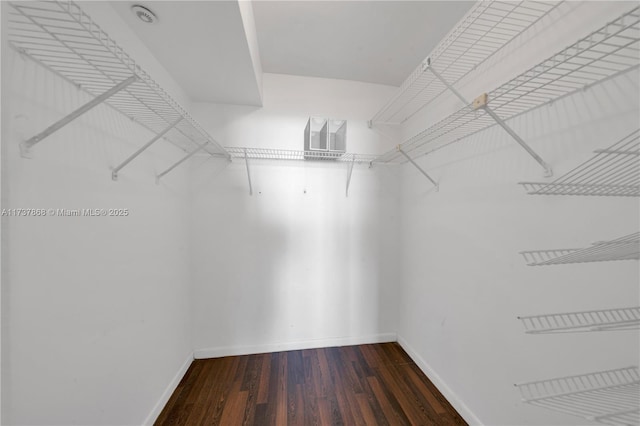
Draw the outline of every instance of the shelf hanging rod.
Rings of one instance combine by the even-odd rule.
[[[423,70],[428,70],[450,91],[463,102],[464,105],[468,105],[469,103],[455,88],[436,71],[431,63],[431,58],[429,57],[423,65]]]
[[[184,119],[181,115],[179,118],[172,123],[161,132],[154,137],[147,143],[133,154],[112,170],[112,180],[117,181],[118,177],[118,172],[135,158],[148,148],[172,129],[179,123]]]
[[[397,145],[397,150],[415,167],[435,186],[437,192],[439,190],[439,186],[437,182],[432,179],[412,158],[403,151],[400,145]]]
[[[553,175],[552,169],[531,147],[492,110],[488,105],[488,94],[485,93],[473,100],[473,107],[475,110],[479,109],[483,109],[487,114],[493,118],[495,122],[499,125],[523,148],[545,169],[544,177],[549,177]]]
[[[347,177],[346,188],[345,196],[348,197],[349,188],[353,170],[355,159],[355,155],[354,157],[353,155],[352,160],[349,165]]]
[[[68,124],[77,118],[103,102],[110,97],[119,92],[138,80],[137,75],[133,75],[122,81],[113,87],[90,101],[48,127],[40,133],[25,141],[21,142],[20,147],[22,156],[26,158],[30,158],[30,149],[36,144],[42,140]]]
[[[247,173],[249,189],[249,195],[251,196],[253,193],[252,188],[252,184],[250,170],[247,152],[247,150],[245,147],[244,152],[244,156]]]
[[[189,153],[180,160],[174,164],[166,170],[158,175],[157,175],[156,179],[156,183],[158,184],[160,179],[167,174],[184,162],[194,155],[195,154],[204,149],[208,142],[205,142],[205,143],[199,146],[195,149]]]

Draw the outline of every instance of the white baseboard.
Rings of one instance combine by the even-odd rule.
[[[421,370],[425,373],[443,395],[464,419],[468,423],[473,426],[482,426],[482,422],[478,418],[436,372],[408,343],[403,337],[394,333],[384,333],[369,336],[349,337],[341,337],[325,339],[315,339],[292,342],[245,346],[234,346],[198,349],[189,355],[167,387],[159,400],[145,420],[143,425],[153,425],[194,359],[217,358],[217,357],[243,355],[293,350],[365,344],[393,342],[397,341]]]
[[[156,404],[150,413],[144,421],[142,425],[151,425],[155,422],[185,374],[194,359],[193,353],[189,355],[165,390]]]
[[[476,426],[481,426],[482,422],[478,418],[459,397],[443,380],[437,373],[408,343],[402,336],[398,335],[397,338],[398,343],[413,360],[416,364],[427,376],[450,403],[469,425]]]
[[[376,343],[396,342],[396,333],[383,333],[369,336],[345,337],[340,337],[324,339],[314,339],[299,341],[267,344],[246,346],[233,346],[198,349],[194,351],[194,359],[214,358],[226,356],[232,356],[254,354],[274,352],[305,349],[330,347]]]

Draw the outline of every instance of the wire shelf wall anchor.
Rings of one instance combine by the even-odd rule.
[[[559,249],[528,251],[524,251],[520,252],[529,266],[538,266],[593,262],[627,260],[636,260],[640,259],[640,231],[626,236],[618,238],[614,240],[597,242],[586,248],[574,249]]]
[[[551,410],[576,416],[603,424],[610,425],[640,425],[640,372],[637,366],[624,368],[525,383],[516,385],[520,391],[523,402]]]
[[[196,146],[213,156],[230,158],[229,154],[163,89],[107,34],[74,1],[11,1],[8,16],[8,38],[10,46],[93,97],[92,103],[102,103],[113,108],[156,135],[163,133],[166,128],[181,118],[172,128],[160,136],[187,153]],[[50,128],[23,144],[23,151],[52,132]],[[75,118],[73,113],[56,123],[63,125]],[[118,83],[126,81],[126,85],[119,87]]]
[[[640,307],[630,307],[602,310],[598,310],[525,316],[517,317],[522,323],[527,334],[543,334],[577,332],[628,330],[640,328]]]
[[[370,121],[372,126],[378,124],[399,124],[410,118],[444,92],[447,88],[443,81],[447,81],[453,86],[523,32],[544,17],[561,2],[528,1],[524,2],[485,1],[476,3],[472,8],[434,49],[423,63],[410,74],[393,96],[375,115]],[[429,68],[424,64],[437,66],[439,77]]]
[[[519,182],[531,195],[568,195],[640,197],[640,129],[634,131],[609,147],[605,149],[596,150],[592,158],[550,183],[534,182]]]
[[[581,91],[585,88],[626,73],[640,66],[640,7],[635,7],[629,11],[537,65],[488,93],[487,104],[491,111],[505,122],[541,106]],[[484,108],[476,108],[470,104],[425,129],[401,144],[403,152],[414,159],[430,153],[468,137],[497,124]],[[403,163],[407,160],[396,148],[379,156],[373,163]]]

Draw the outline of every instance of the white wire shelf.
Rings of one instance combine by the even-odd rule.
[[[559,2],[522,1],[518,2],[484,1],[476,4],[444,39],[437,45],[428,58],[413,71],[386,105],[371,119],[371,123],[391,123],[398,124],[404,122],[446,90],[446,86],[430,71],[427,62],[452,86],[516,37],[556,7]]]
[[[537,315],[518,317],[528,334],[542,334],[576,332],[605,331],[637,329],[640,328],[640,307],[631,307],[611,309]]]
[[[523,402],[548,409],[576,416],[603,424],[610,425],[640,425],[640,373],[637,366],[625,368],[526,383],[516,385],[521,393]]]
[[[522,182],[520,183],[531,195],[573,195],[596,196],[617,196],[640,197],[640,130],[636,130],[608,148],[595,151],[596,155],[589,160],[557,179],[550,183],[532,182]]]
[[[230,154],[232,158],[270,160],[313,160],[364,163],[370,163],[377,155],[358,154],[352,153],[344,153],[324,151],[304,151],[261,148],[237,147],[225,147],[226,151]]]
[[[525,113],[543,105],[634,69],[640,67],[640,6],[633,9],[532,68],[492,91],[487,96],[486,105],[504,121]],[[496,121],[486,110],[470,104],[424,130],[406,141],[399,146],[402,151],[413,158],[427,154],[495,125]],[[395,149],[378,157],[374,162],[381,163],[406,161],[402,153]]]
[[[228,153],[163,89],[75,3],[70,1],[31,1],[27,2],[10,2],[8,39],[11,45],[16,49],[94,97],[99,97],[108,90],[135,75],[135,81],[109,97],[104,102],[157,135],[186,151],[201,149],[213,155],[229,157]]]
[[[520,252],[529,266],[537,266],[593,262],[627,260],[636,260],[640,259],[640,231],[614,240],[597,242],[586,248],[576,249],[560,249],[529,251]]]

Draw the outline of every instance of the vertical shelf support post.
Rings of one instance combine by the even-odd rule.
[[[403,151],[400,145],[397,145],[397,150],[415,167],[436,187],[436,191],[438,191],[439,187],[438,183],[431,178],[412,158]]]
[[[103,102],[139,79],[136,75],[132,75],[118,84],[69,114],[48,127],[43,131],[27,140],[20,143],[21,155],[26,158],[30,158],[30,148],[42,140],[68,124],[77,118]]]
[[[353,170],[355,159],[355,154],[354,156],[353,154],[352,159],[349,165],[347,177],[346,188],[345,196],[348,197],[349,188]]]
[[[189,153],[180,160],[163,172],[156,176],[156,184],[158,184],[160,179],[181,164],[198,152],[204,149],[204,147],[209,143],[207,142],[201,145],[200,145],[194,150]]]
[[[523,148],[527,151],[527,153],[535,159],[545,170],[544,177],[549,177],[553,175],[552,169],[529,145],[512,129],[488,106],[488,95],[485,93],[477,97],[473,102],[473,109],[483,109],[490,116]]]
[[[154,137],[142,147],[116,167],[112,171],[112,180],[117,181],[118,177],[118,172],[144,151],[148,148],[154,143],[162,137],[173,128],[180,122],[181,122],[183,118],[181,115],[178,119],[173,122],[161,132]]]
[[[253,193],[252,188],[252,184],[250,170],[247,152],[247,150],[245,147],[244,152],[244,156],[247,173],[249,189],[249,191],[250,197]]]

